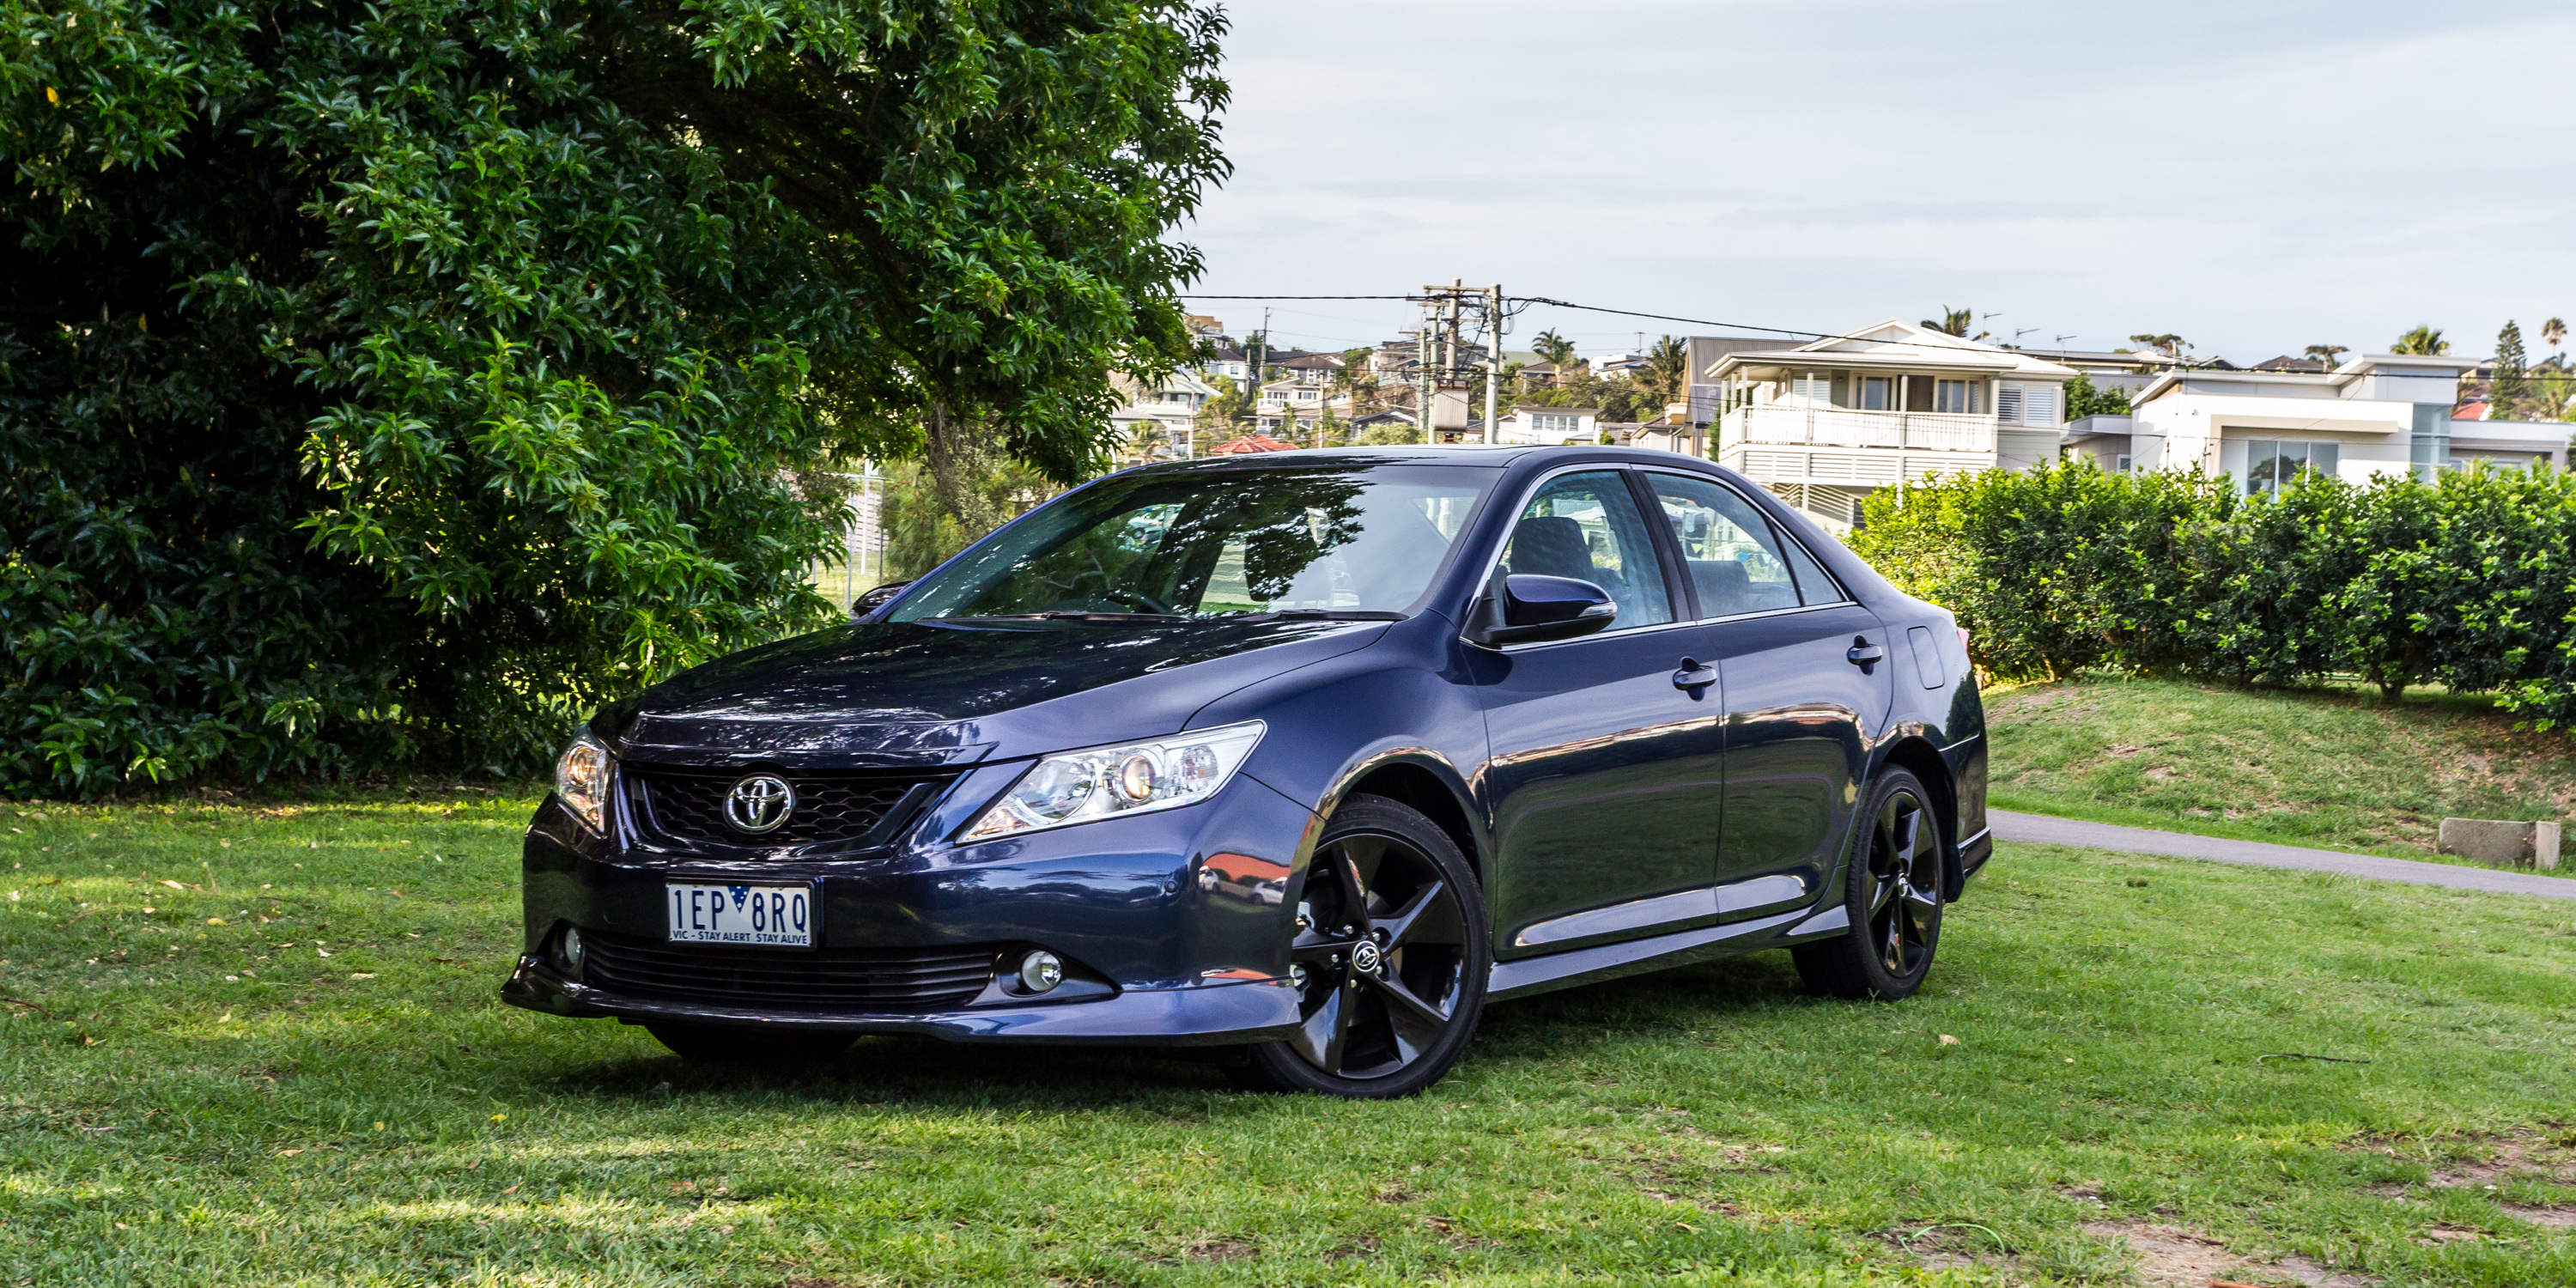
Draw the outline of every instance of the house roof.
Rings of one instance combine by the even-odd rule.
[[[1264,365],[1306,369],[1329,368],[1339,368],[1347,365],[1340,354],[1311,352],[1299,354],[1295,357]]]
[[[1601,413],[1601,408],[1561,407],[1533,404],[1516,404],[1509,415],[1517,416],[1525,412],[1565,414],[1597,418]]]
[[[1845,335],[1826,337],[1790,348],[1732,352],[1722,357],[1705,372],[1711,380],[1754,368],[1794,368],[1805,365],[1902,370],[1946,369],[2038,379],[2071,380],[2077,371],[2029,353],[1948,335],[1932,328],[1892,318]]]
[[[2328,385],[2341,388],[2366,375],[2455,378],[2476,368],[2482,360],[2441,355],[2364,354],[2355,356],[2329,372],[2311,372],[2280,369],[2250,371],[2227,366],[2177,369],[2162,374],[2133,396],[2133,404],[2140,405],[2179,389],[2191,378],[2219,378],[2242,382],[2281,385]]]
[[[1256,433],[1234,439],[1210,449],[1209,455],[1225,455],[1296,450],[1294,445],[1272,438],[1265,434]]]

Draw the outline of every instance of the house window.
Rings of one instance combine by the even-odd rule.
[[[2003,385],[1998,388],[1997,415],[1999,421],[2006,423],[2021,423],[2023,410],[2023,389],[2017,385]]]
[[[2128,454],[2118,454],[2116,458],[2115,472],[2128,473],[2132,471],[2132,456]]]
[[[1826,376],[1811,373],[1793,377],[1791,384],[1791,396],[1811,399],[1820,404],[1830,404],[1830,386]]]
[[[1861,408],[1868,410],[1888,410],[1893,407],[1893,378],[1873,376],[1862,379]]]
[[[2249,495],[2273,492],[2290,483],[2303,471],[2332,477],[2338,473],[2339,449],[2338,444],[2259,440],[2248,442],[2248,463],[2245,488]]]
[[[1964,414],[1972,411],[1972,396],[1973,384],[1965,380],[1945,380],[1936,381],[1933,411]]]
[[[2058,423],[2056,398],[2057,390],[2052,387],[2035,385],[2025,388],[2022,403],[2022,423],[2032,425],[2053,425]]]

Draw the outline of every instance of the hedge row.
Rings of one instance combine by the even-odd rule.
[[[2427,481],[2383,477],[2363,486],[2308,475],[2276,494],[2241,496],[2231,480],[2190,473],[2108,474],[2080,460],[2024,473],[1989,472],[1885,491],[1870,499],[1852,547],[1908,592],[1950,607],[1971,632],[1971,654],[1981,669],[2000,678],[2065,677],[2088,667],[2188,676],[2233,683],[2299,683],[2331,674],[2359,675],[2393,700],[2408,685],[2435,681],[2460,691],[2491,692],[2544,728],[2576,722],[2576,477],[2547,470],[2468,469]]]

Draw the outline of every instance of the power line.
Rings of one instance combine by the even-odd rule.
[[[1849,334],[1774,327],[1650,313],[1586,305],[1545,297],[1506,297],[1506,304],[1521,306],[1507,309],[1507,316],[1514,316],[1534,304],[1622,316],[1803,338],[1836,340],[1953,351],[1957,346],[1877,339]],[[1419,301],[1422,296],[1394,295],[1215,295],[1186,293],[1177,298],[1211,300],[1352,300]],[[2216,359],[2168,359],[2173,368],[2200,369]],[[2032,352],[2015,348],[2006,348],[2006,352]]]

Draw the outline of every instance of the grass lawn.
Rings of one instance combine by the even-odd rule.
[[[793,1078],[683,1068],[640,1030],[505,1010],[494,994],[515,953],[517,836],[532,801],[446,791],[293,804],[0,807],[0,1122],[0,1284],[1318,1284],[1634,1282],[1759,1284],[2235,1282],[2524,1285],[2576,1283],[2576,914],[2566,904],[2101,853],[2007,846],[1951,921],[1931,989],[1905,1005],[1845,1004],[1802,997],[1783,954],[1736,960],[1500,1005],[1451,1079],[1412,1102],[1364,1105],[1231,1092],[1208,1065],[1117,1052],[988,1050],[873,1039],[833,1069]],[[2289,1051],[2369,1063],[2260,1058]]]
[[[2105,678],[2015,687],[1986,697],[1993,742],[1989,802],[1999,808],[2218,836],[2466,863],[2433,853],[2442,817],[2576,820],[2576,738],[2515,729],[2516,719],[2482,698],[2415,691],[2396,709],[2367,705],[2355,689],[2231,690],[2180,682]]]

